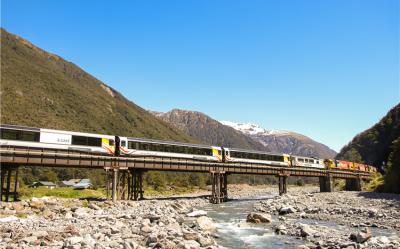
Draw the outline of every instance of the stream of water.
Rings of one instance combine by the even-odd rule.
[[[209,217],[213,219],[217,226],[218,244],[225,247],[235,249],[245,249],[243,248],[256,249],[266,248],[279,249],[294,248],[298,245],[306,244],[306,241],[289,236],[275,234],[271,224],[257,224],[247,223],[246,220],[247,215],[253,210],[253,205],[257,203],[261,200],[265,200],[274,196],[263,196],[258,198],[238,199],[217,205],[213,204],[209,204],[201,209],[207,211]],[[343,229],[344,227],[334,222],[324,221],[320,221],[309,219],[301,219],[298,223],[309,224],[317,224],[337,229]],[[383,229],[371,228],[372,232],[375,236],[381,235],[390,236],[394,233]],[[352,228],[351,230],[357,231],[357,228]],[[277,216],[272,218],[277,221]]]
[[[228,248],[238,249],[249,248],[255,249],[264,248],[280,249],[281,248],[293,248],[297,245],[304,244],[304,241],[298,240],[290,236],[276,235],[270,224],[257,224],[247,223],[246,220],[247,214],[253,210],[253,205],[261,200],[265,200],[273,196],[264,196],[259,198],[241,199],[231,201],[217,205],[213,204],[208,205],[203,208],[207,212],[209,217],[215,221],[218,229],[217,234],[219,237],[217,240],[218,244]]]

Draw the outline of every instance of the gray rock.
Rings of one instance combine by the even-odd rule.
[[[305,225],[301,225],[300,233],[302,237],[312,236],[312,235],[316,233],[317,232],[310,227],[311,226]]]
[[[210,218],[206,216],[200,216],[202,217],[198,217],[196,221],[198,227],[202,230],[208,231],[212,231],[216,229],[215,225],[211,218]]]
[[[76,245],[82,242],[83,240],[83,238],[78,236],[72,236],[74,237],[70,237],[64,242],[64,246],[68,247],[71,246]]]
[[[197,233],[191,232],[184,232],[183,234],[183,238],[186,240],[198,240],[199,235]]]
[[[273,220],[272,219],[271,215],[263,213],[257,213],[253,212],[249,214],[248,214],[247,218],[247,222],[258,223],[269,223]]]
[[[31,237],[26,237],[20,240],[28,244],[31,244],[37,241],[37,237],[35,236],[29,236]]]
[[[183,248],[188,249],[196,249],[200,248],[200,244],[197,242],[193,240],[187,240],[182,242]]]
[[[93,203],[89,203],[88,207],[95,210],[101,210],[101,208],[97,205]]]
[[[363,243],[367,241],[367,240],[371,238],[371,233],[367,227],[365,230],[357,233],[353,233],[350,235],[350,239],[358,243]]]
[[[291,213],[295,213],[297,211],[294,207],[290,206],[287,206],[280,208],[279,213],[279,215],[283,215]]]

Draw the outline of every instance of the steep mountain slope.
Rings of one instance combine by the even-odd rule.
[[[306,136],[296,133],[287,131],[277,130],[267,130],[257,125],[253,124],[247,124],[237,123],[226,121],[221,121],[222,124],[229,126],[241,132],[254,140],[259,142],[264,145],[267,151],[278,153],[285,153],[295,155],[323,158],[335,158],[336,152],[327,146],[317,142]]]
[[[265,150],[263,145],[246,136],[232,128],[224,125],[204,114],[199,112],[174,109],[166,113],[152,112],[155,116],[164,121],[173,125],[187,134],[207,144],[231,147],[237,147],[239,148]]]
[[[337,157],[337,158],[352,159],[374,165],[380,167],[383,162],[388,162],[389,155],[393,150],[394,141],[400,137],[400,104],[398,104],[388,112],[386,116],[382,118],[379,122],[369,129],[359,134],[347,145],[343,147]]]
[[[146,111],[128,100],[119,93],[87,73],[72,63],[66,61],[58,56],[47,52],[33,45],[28,41],[1,29],[1,86],[0,91],[1,103],[1,123],[13,124],[99,133],[127,135],[131,136],[184,141],[196,141],[184,133],[157,119]]]

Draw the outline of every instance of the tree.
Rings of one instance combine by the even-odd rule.
[[[353,148],[345,152],[344,156],[343,154],[343,159],[348,161],[360,163],[364,163],[360,154],[355,148]]]
[[[384,190],[388,192],[400,193],[400,138],[399,138],[392,142],[392,151],[389,157],[387,172],[385,176],[385,185]]]

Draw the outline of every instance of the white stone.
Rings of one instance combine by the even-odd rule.
[[[192,212],[187,214],[188,217],[195,217],[206,216],[207,214],[207,212],[203,210],[196,210]]]

